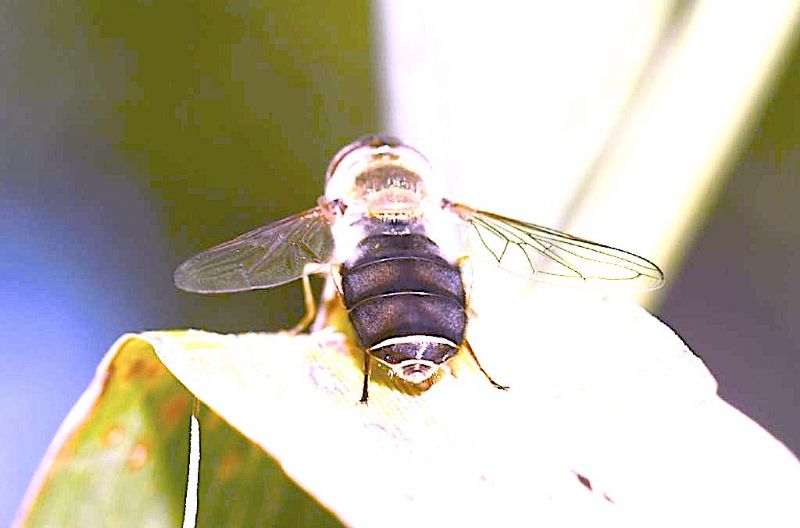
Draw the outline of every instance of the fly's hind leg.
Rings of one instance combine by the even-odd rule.
[[[506,390],[510,388],[500,384],[493,380],[480,363],[474,351],[468,341],[465,340],[464,345],[480,370],[489,382],[496,388],[502,390]]]
[[[471,318],[476,316],[475,310],[471,306],[472,280],[472,267],[470,262],[470,258],[467,254],[456,260],[456,264],[459,268],[461,272],[465,291],[465,310],[467,315]],[[507,390],[509,387],[500,384],[493,380],[482,366],[469,342],[465,340],[464,345],[475,362],[479,369],[489,382],[496,388],[502,390]]]
[[[302,277],[302,281],[304,296],[304,301],[306,313],[300,321],[292,328],[288,330],[289,333],[295,335],[300,333],[307,329],[316,316],[317,309],[310,283],[309,275],[305,273]]]
[[[368,389],[370,369],[371,361],[370,362],[371,357],[368,351],[364,349],[364,374],[362,392],[362,396],[359,402],[366,404],[368,401]]]

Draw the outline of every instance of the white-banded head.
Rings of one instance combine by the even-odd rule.
[[[374,135],[363,137],[340,150],[330,164],[326,174],[325,198],[330,201],[341,200],[347,205],[361,205],[370,216],[384,217],[393,215],[418,216],[428,200],[437,200],[441,198],[435,177],[427,159],[415,149],[391,137]]]

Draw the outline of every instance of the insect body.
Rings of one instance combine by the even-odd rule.
[[[180,289],[201,293],[223,293],[273,287],[301,278],[307,283],[309,273],[332,273],[365,356],[362,402],[367,400],[370,359],[375,358],[411,384],[428,380],[463,347],[473,353],[465,339],[467,321],[466,300],[460,263],[473,252],[488,255],[502,268],[525,277],[547,280],[629,281],[643,288],[659,287],[664,276],[655,264],[637,255],[546,228],[456,204],[444,199],[434,172],[421,154],[392,137],[368,136],[347,146],[333,158],[326,175],[326,190],[317,207],[260,228],[208,250],[184,262],[175,272],[175,283]],[[493,385],[503,388],[486,375]]]
[[[423,229],[412,221],[394,221],[387,225],[379,223],[370,226],[370,234],[357,247],[357,256],[342,267],[341,272],[344,302],[362,346],[374,357],[393,368],[403,378],[412,382],[423,382],[438,370],[438,366],[454,356],[464,339],[466,324],[465,292],[459,268],[444,258],[435,243],[427,237]]]

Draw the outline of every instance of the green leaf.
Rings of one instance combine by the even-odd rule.
[[[99,367],[95,379],[62,425],[29,490],[18,523],[30,526],[166,526],[180,526],[183,518],[189,447],[188,426],[194,398],[161,363],[147,340],[127,334],[118,340]],[[287,477],[271,457],[245,439],[204,406],[199,412],[202,431],[198,526],[340,526],[339,522]],[[165,333],[164,338],[177,338],[182,332]]]
[[[95,379],[62,425],[42,464],[26,499],[24,518],[28,526],[178,526],[182,519],[188,452],[188,428],[192,397],[155,357],[150,346],[144,341],[127,336],[119,340],[99,367]]]
[[[322,507],[285,475],[278,464],[262,450],[233,429],[213,412],[203,407],[200,414],[201,430],[201,466],[199,490],[197,494],[198,507],[197,526],[231,526],[236,527],[269,526],[325,527],[342,525],[337,519]]]

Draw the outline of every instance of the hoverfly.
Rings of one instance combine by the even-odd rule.
[[[173,278],[179,289],[200,293],[225,293],[275,287],[302,277],[309,311],[295,329],[304,329],[315,316],[308,277],[312,272],[332,275],[364,353],[364,378],[361,402],[367,402],[371,358],[375,358],[403,380],[417,384],[427,381],[463,347],[468,350],[488,380],[497,388],[507,388],[495,383],[478,362],[464,335],[467,323],[466,294],[460,265],[467,256],[467,248],[480,248],[503,269],[535,280],[628,281],[644,289],[658,288],[663,282],[663,273],[653,262],[628,252],[547,228],[475,209],[445,199],[429,163],[418,151],[389,136],[367,136],[343,148],[331,161],[326,174],[325,193],[314,208],[264,226],[194,256],[178,267]]]

